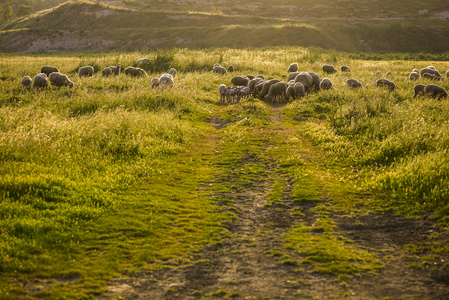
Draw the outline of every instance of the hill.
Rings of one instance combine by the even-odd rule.
[[[23,52],[27,53],[65,51],[139,51],[173,47],[190,48],[229,47],[237,48],[279,46],[311,46],[353,52],[413,52],[440,53],[449,50],[448,34],[449,4],[446,0],[424,1],[398,1],[376,0],[372,1],[324,0],[312,5],[307,1],[280,0],[273,4],[266,0],[241,3],[236,1],[217,1],[164,0],[160,1],[96,2],[75,1],[70,2],[17,19],[3,27],[0,32],[0,52]]]

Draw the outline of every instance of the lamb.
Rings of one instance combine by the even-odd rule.
[[[227,69],[227,71],[231,73],[232,72],[234,71],[234,67],[231,65],[229,65]]]
[[[290,64],[290,65],[288,69],[288,72],[295,72],[297,71],[299,67],[297,63],[294,63]]]
[[[430,96],[439,100],[440,100],[443,98],[447,98],[448,96],[448,95],[447,91],[443,87],[433,84],[428,84],[430,85],[426,85],[424,89],[424,94],[426,95],[430,95]]]
[[[159,78],[152,78],[151,83],[150,81],[151,87],[152,89],[153,87],[153,89],[159,86]]]
[[[55,67],[49,66],[45,65],[47,66],[42,66],[41,69],[41,73],[43,73],[47,75],[47,77],[48,77],[50,73],[55,72],[59,72],[59,69]]]
[[[419,73],[415,72],[411,72],[409,76],[410,81],[411,80],[415,80],[419,79]]]
[[[259,94],[259,98],[262,99],[267,95],[271,86],[272,85],[278,82],[280,82],[280,80],[276,79],[272,79],[264,82],[260,92]]]
[[[78,71],[79,78],[86,77],[92,77],[94,72],[94,68],[93,67],[89,65],[90,66],[84,66],[79,68],[79,73]]]
[[[102,72],[102,77],[108,77],[112,75],[112,69],[109,67],[107,67],[103,69]]]
[[[350,78],[352,79],[348,79],[346,83],[347,87],[352,89],[355,88],[361,88],[362,86],[362,85],[358,80],[354,79]]]
[[[48,78],[49,79],[52,86],[57,86],[59,87],[63,86],[67,86],[71,88],[74,86],[74,83],[68,79],[67,75],[59,73],[60,72],[54,72],[50,74]]]
[[[118,64],[115,66],[109,66],[109,67],[114,75],[119,75],[120,73],[121,67],[120,63],[116,63]]]
[[[350,68],[349,67],[344,65],[345,66],[341,66],[341,71],[344,72],[350,72]]]
[[[22,85],[24,90],[30,90],[32,83],[32,78],[29,76],[24,76],[24,77],[22,81]]]
[[[333,67],[335,66],[330,65],[326,65],[326,64],[322,66],[323,72],[326,73],[334,73],[338,71]]]
[[[171,68],[169,71],[169,75],[170,73],[174,78],[177,74],[177,70],[175,68]]]
[[[227,87],[226,90],[226,99],[229,105],[230,102],[231,104],[231,98],[233,103],[236,95],[236,89],[233,87]]]
[[[249,97],[250,93],[250,88],[248,87],[242,87],[240,90],[240,94],[242,98],[243,99],[247,99]]]
[[[247,86],[247,85],[250,80],[245,76],[236,76],[231,79],[231,83],[236,86]]]
[[[34,89],[43,88],[47,88],[48,84],[48,78],[46,74],[44,73],[39,73],[34,77],[33,86]]]
[[[432,74],[440,78],[443,78],[440,73],[436,70],[428,68],[424,68],[420,70],[420,74],[422,78],[423,76],[423,75],[427,73],[428,74]]]
[[[412,97],[416,98],[416,96],[421,95],[425,94],[424,93],[424,89],[426,85],[422,84],[418,84],[414,86],[414,96]]]
[[[143,64],[148,64],[150,62],[149,58],[141,58],[136,61],[136,65]]]
[[[319,91],[320,89],[320,85],[321,79],[319,75],[313,72],[306,72],[309,73],[311,75],[312,79],[312,84],[310,89],[311,91],[315,90]]]
[[[172,88],[174,84],[173,76],[171,74],[167,74],[167,73],[161,76],[159,80],[159,85],[163,88]]]
[[[148,76],[145,70],[141,69],[142,68],[137,68],[133,67],[129,66],[131,67],[127,67],[124,71],[125,75],[126,75],[134,77],[144,77]]]
[[[330,79],[328,78],[323,78],[320,84],[320,89],[323,90],[329,90],[333,89],[333,85]]]
[[[275,83],[274,84],[270,86],[267,96],[265,97],[268,101],[272,102],[277,101],[275,102],[280,102],[281,99],[284,98],[287,88],[287,83],[282,81]]]
[[[218,88],[220,95],[220,100],[221,102],[225,102],[226,100],[226,89],[227,89],[226,85],[222,84],[220,84]]]
[[[301,82],[304,86],[306,92],[307,92],[311,89],[313,81],[313,79],[311,75],[307,72],[300,72],[295,78],[295,82]]]
[[[226,68],[223,67],[219,65],[217,66],[218,65],[214,65],[213,71],[214,73],[223,74],[227,74],[227,72]]]
[[[397,89],[397,87],[392,81],[385,79],[378,79],[376,82],[376,86],[379,87],[386,87],[391,91],[393,91]]]

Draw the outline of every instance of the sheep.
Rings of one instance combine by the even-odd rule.
[[[102,72],[102,77],[108,77],[112,75],[112,69],[109,67],[107,67],[103,69]]]
[[[321,82],[320,83],[320,89],[323,90],[329,90],[333,89],[333,85],[330,79],[328,78],[323,78]]]
[[[213,71],[214,73],[223,74],[227,74],[227,72],[226,68],[225,68],[221,66],[214,66]]]
[[[390,71],[389,70],[386,74],[386,76],[392,76],[392,72]]]
[[[437,69],[433,66],[427,66],[428,69],[436,70]]]
[[[436,70],[428,68],[424,68],[420,70],[420,74],[422,78],[423,76],[423,75],[427,73],[428,74],[432,74],[440,78],[443,78],[440,73]]]
[[[375,76],[380,77],[381,76],[381,72],[379,71],[378,70],[375,74]]]
[[[345,66],[341,66],[341,71],[344,72],[350,72],[351,71],[349,67],[344,65]]]
[[[231,79],[231,83],[235,86],[247,86],[247,85],[250,80],[245,76],[236,76]]]
[[[424,73],[422,76],[422,78],[424,78],[432,80],[443,80],[443,77],[438,77],[437,75],[429,73]]]
[[[50,73],[55,72],[59,72],[59,69],[55,67],[49,66],[45,65],[47,66],[42,66],[41,69],[41,73],[43,73],[47,75],[47,77],[48,77]]]
[[[129,66],[131,67],[127,67],[124,71],[125,75],[131,76],[134,77],[144,77],[148,76],[146,72],[146,71],[141,68],[137,68],[133,67]]]
[[[255,76],[251,75],[247,75],[243,76],[246,77],[250,80],[255,78]]]
[[[227,89],[226,85],[222,84],[220,84],[218,88],[220,95],[220,100],[221,102],[225,102],[226,100],[226,89]]]
[[[234,71],[234,67],[231,65],[229,65],[227,69],[228,72],[232,73]]]
[[[313,72],[306,72],[308,73],[312,76],[312,80],[311,91],[315,90],[319,91],[320,89],[320,85],[321,79],[319,75]]]
[[[44,73],[38,73],[34,78],[33,83],[33,87],[34,89],[43,88],[47,88],[48,84],[48,78],[46,74]]]
[[[424,89],[426,85],[422,84],[418,84],[414,86],[414,96],[412,97],[416,98],[417,95],[423,95],[424,93]]]
[[[311,75],[307,72],[300,72],[295,78],[295,82],[301,82],[304,86],[306,92],[307,92],[311,89],[313,81],[313,79]]]
[[[347,80],[346,84],[348,88],[361,88],[362,86],[362,85],[358,80],[354,79],[353,79],[352,78]]]
[[[216,63],[216,65],[215,63],[213,67],[220,67],[222,65],[218,63]]]
[[[294,82],[288,86],[285,95],[285,100],[288,101],[291,96],[294,99],[305,96],[305,92],[304,85],[300,82]]]
[[[150,62],[149,58],[141,58],[136,61],[136,65],[143,64],[148,64]]]
[[[159,80],[159,85],[163,88],[172,88],[174,84],[173,76],[171,74],[167,74],[167,73],[161,76]]]
[[[334,73],[338,71],[333,67],[335,66],[325,64],[325,65],[322,66],[322,69],[324,73]]]
[[[22,85],[24,90],[30,90],[32,83],[32,78],[29,76],[24,76],[24,77],[22,81]]]
[[[264,79],[256,77],[256,78],[250,80],[247,85],[249,87],[250,91],[250,94],[251,92],[254,96],[254,91],[255,87],[258,82],[264,81]]]
[[[288,82],[295,79],[295,77],[301,72],[292,72],[288,74],[287,77],[287,82]]]
[[[151,88],[153,88],[153,89],[159,86],[159,78],[152,78],[151,82],[150,80]]]
[[[250,88],[248,87],[242,87],[240,90],[240,94],[242,98],[243,99],[247,99],[249,97],[250,93]]]
[[[234,101],[236,94],[236,89],[233,87],[227,87],[226,90],[226,99],[228,104],[232,102],[234,102]]]
[[[279,102],[285,95],[287,88],[287,82],[281,81],[280,82],[274,83],[274,84],[270,86],[267,96],[266,95],[265,99],[271,102],[275,102],[273,101]]]
[[[255,77],[256,78],[266,79],[263,77],[265,76],[260,74]],[[449,69],[448,70],[449,72]]]
[[[419,79],[419,73],[415,72],[411,72],[409,75],[409,79],[411,80],[415,80]]]
[[[93,67],[89,65],[90,66],[84,66],[79,68],[79,70],[78,74],[79,78],[86,77],[92,77],[94,72],[94,68]]]
[[[397,89],[397,86],[392,81],[385,79],[378,79],[376,82],[376,86],[379,87],[386,87],[391,91],[393,91]]]
[[[177,70],[175,68],[171,68],[169,71],[169,75],[170,73],[174,78],[177,74]]]
[[[119,75],[121,70],[121,66],[120,63],[116,63],[118,64],[115,66],[109,66],[109,67],[114,75]]]
[[[449,80],[449,69],[448,69],[445,74],[446,78],[448,78]]]
[[[439,100],[440,100],[443,98],[447,98],[448,96],[448,95],[447,91],[443,87],[433,84],[428,84],[430,85],[426,85],[424,89],[424,94],[426,95],[430,95],[430,96]]]
[[[252,90],[252,92],[251,92],[254,97],[258,95],[259,95],[263,88],[263,86],[266,81],[264,80],[259,80],[261,81],[257,81]]]
[[[75,85],[74,84],[67,76],[67,75],[59,73],[60,72],[52,72],[48,77],[52,86],[55,86],[59,87],[63,86],[67,86],[71,88]]]
[[[297,63],[296,62],[289,65],[291,66],[288,67],[288,71],[286,72],[295,72],[297,71],[299,67]]]
[[[280,82],[280,80],[276,79],[270,79],[272,80],[265,81],[262,86],[261,90],[259,94],[259,98],[262,99],[268,94],[270,86],[278,82]]]

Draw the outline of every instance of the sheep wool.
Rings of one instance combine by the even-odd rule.
[[[443,98],[447,98],[448,96],[448,95],[447,91],[443,87],[433,84],[428,84],[430,85],[426,85],[424,89],[424,94],[436,99],[440,100]]]
[[[53,72],[59,72],[59,69],[55,67],[49,66],[45,65],[47,66],[42,66],[41,69],[41,73],[43,73],[47,75],[47,77]]]
[[[231,83],[236,86],[247,86],[250,80],[245,76],[236,76],[231,79]]]
[[[424,89],[426,85],[422,84],[418,84],[414,86],[414,98],[419,95],[423,95],[424,93]]]
[[[150,81],[151,87],[151,88],[155,88],[159,86],[159,78],[152,78],[151,83]]]
[[[443,78],[441,74],[436,70],[428,68],[424,68],[420,70],[420,73],[421,77],[424,77],[424,74],[432,74],[438,77],[439,78]]]
[[[109,67],[111,70],[113,75],[119,75],[121,70],[121,66],[120,63],[116,63],[118,64],[115,66],[109,66]]]
[[[125,68],[124,72],[126,76],[127,75],[133,77],[144,77],[148,76],[144,69],[133,67],[130,66],[130,67]]]
[[[227,69],[228,73],[229,71],[230,73],[234,71],[234,69],[233,65],[229,65]]]
[[[136,61],[136,65],[143,64],[148,64],[150,62],[149,58],[141,58]]]
[[[295,78],[295,82],[301,82],[304,86],[306,92],[309,92],[310,89],[311,91],[313,80],[312,76],[307,72],[300,72]]]
[[[170,73],[174,78],[177,74],[177,70],[175,68],[171,68],[169,71],[169,75]]]
[[[265,98],[267,101],[274,102],[280,102],[285,95],[287,88],[287,82],[281,81],[276,83],[275,83],[270,86],[268,93]]]
[[[86,77],[92,77],[94,73],[94,68],[91,66],[84,66],[79,68],[79,73],[78,71],[79,78]]]
[[[358,80],[354,79],[350,78],[352,79],[348,79],[346,83],[347,87],[352,89],[357,88],[361,88],[362,86],[362,85]]]
[[[162,88],[172,88],[174,84],[174,80],[172,75],[165,73],[167,74],[163,74],[159,79],[159,86]]]
[[[333,89],[333,85],[330,79],[328,78],[323,78],[323,79],[320,84],[320,89],[323,90],[329,90]]]
[[[392,81],[385,79],[378,79],[376,82],[376,86],[379,87],[386,87],[391,91],[393,91],[397,89],[397,87]]]
[[[30,90],[32,83],[32,78],[29,76],[24,76],[23,81],[22,79],[22,83],[23,89]]]
[[[325,64],[325,65],[322,66],[322,69],[324,73],[334,73],[338,71],[333,67],[335,66]]]
[[[226,89],[227,89],[226,85],[222,84],[220,84],[218,88],[220,96],[220,102],[226,102]]]
[[[344,65],[345,66],[341,66],[341,71],[344,72],[350,72],[351,71],[349,67]]]
[[[409,79],[411,80],[415,80],[419,79],[419,73],[415,72],[411,72],[409,75]]]
[[[271,86],[272,85],[278,82],[280,82],[280,80],[276,79],[272,79],[263,83],[261,90],[259,94],[259,98],[262,99],[267,95]]]
[[[286,72],[297,72],[299,68],[298,64],[296,62],[289,65],[291,66],[288,67],[288,71]]]
[[[103,69],[102,72],[102,77],[108,77],[112,75],[112,69],[109,67],[107,67]]]
[[[48,78],[46,74],[44,73],[39,73],[34,77],[33,84],[33,88],[37,89],[38,88],[47,88],[48,84]]]
[[[56,86],[60,87],[62,86],[66,86],[70,87],[70,88],[74,86],[74,83],[68,79],[67,75],[59,73],[60,72],[54,72],[52,73],[51,73],[49,77],[48,77],[52,86]]]
[[[319,91],[320,89],[320,85],[321,79],[319,75],[313,72],[308,72],[311,76],[312,78],[311,91]]]

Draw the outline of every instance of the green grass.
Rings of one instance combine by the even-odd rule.
[[[227,234],[222,224],[236,217],[230,208],[226,214],[213,203],[222,202],[232,208],[232,200],[219,196],[263,177],[267,179],[269,204],[277,204],[289,197],[299,206],[305,203],[314,207],[311,212],[320,219],[312,224],[299,223],[284,237],[289,246],[283,249],[273,249],[273,254],[285,263],[342,278],[376,271],[382,266],[371,254],[358,248],[336,231],[332,211],[353,214],[387,209],[410,213],[432,212],[442,224],[447,224],[449,208],[447,146],[448,102],[424,98],[413,98],[413,84],[406,78],[412,69],[433,65],[442,72],[448,68],[446,62],[403,60],[386,61],[354,59],[347,53],[311,48],[285,48],[238,49],[221,48],[200,50],[174,49],[168,51],[98,54],[16,55],[0,55],[0,228],[0,298],[15,298],[24,293],[36,298],[91,298],[103,292],[107,281],[122,274],[137,273],[143,268],[160,268],[173,259],[188,260],[190,253],[212,243],[220,243],[220,237]],[[283,122],[271,128],[269,120],[272,108],[258,99],[245,100],[241,105],[225,106],[220,104],[217,87],[221,83],[229,84],[234,75],[249,74],[286,79],[288,64],[300,61],[301,70],[314,71],[323,77],[321,64],[348,65],[352,70],[351,76],[360,80],[365,87],[358,92],[345,89],[346,77],[340,72],[328,76],[333,82],[336,90],[312,94],[283,106]],[[37,91],[22,91],[21,80],[24,75],[35,76],[44,64],[55,65],[75,82],[75,87]],[[148,56],[152,62],[145,67],[150,77],[138,79],[124,76],[102,78],[98,72],[92,78],[78,79],[77,68],[88,63],[94,65],[97,71],[120,62],[124,67],[132,65],[142,56]],[[210,182],[238,164],[252,152],[261,156],[259,161],[233,173],[241,179],[237,187],[221,184],[209,187]],[[151,90],[149,78],[158,77],[172,66],[178,69],[174,89],[167,91]],[[392,79],[400,89],[392,93],[375,88],[376,70],[393,72]],[[235,66],[236,72],[223,76],[211,73],[211,66],[216,63]],[[205,120],[215,117],[231,122],[217,132]],[[439,83],[449,90],[448,80]],[[360,196],[368,192],[374,196],[368,198]],[[298,209],[295,214],[300,217],[305,214]],[[266,170],[268,164],[277,170]]]

